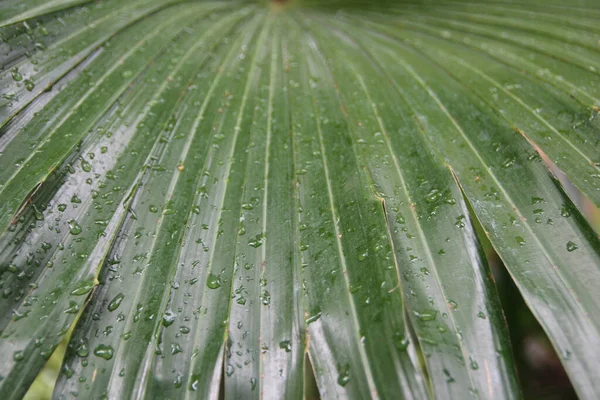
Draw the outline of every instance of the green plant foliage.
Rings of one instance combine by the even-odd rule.
[[[156,0],[10,0],[0,3],[0,357],[0,398],[21,398],[58,345],[74,325],[54,394],[56,399],[85,398],[245,398],[302,399],[307,388],[306,371],[312,369],[322,398],[454,399],[522,397],[503,313],[474,225],[479,223],[552,343],[581,399],[600,399],[600,296],[600,239],[548,168],[553,164],[596,206],[600,205],[600,11],[596,1],[517,2],[335,1],[252,2]]]

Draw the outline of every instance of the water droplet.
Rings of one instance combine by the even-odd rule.
[[[150,205],[149,207],[149,211],[152,213],[157,213],[158,211],[158,207],[154,205]]]
[[[211,289],[218,289],[221,285],[221,279],[219,275],[214,275],[216,274],[209,273],[208,277],[207,278],[207,287]]]
[[[59,204],[57,207],[58,211],[63,212],[66,210],[67,206],[67,204]]]
[[[89,293],[94,287],[95,286],[94,282],[86,281],[85,281],[81,283],[69,293],[72,295],[78,296],[83,295]]]
[[[350,290],[350,293],[354,294],[361,290],[362,286],[360,285],[350,285],[349,292]]]
[[[291,352],[292,347],[291,342],[290,340],[286,340],[279,342],[279,347],[287,352]]]
[[[513,166],[515,163],[515,158],[513,157],[514,158],[509,158],[503,161],[502,165],[504,168],[508,168]]]
[[[112,299],[108,305],[108,310],[112,312],[118,308],[122,302],[124,300],[125,296],[123,293],[119,293]]]
[[[26,90],[31,91],[35,88],[35,86],[34,82],[29,79],[27,79],[24,81],[24,85],[26,89]]]
[[[11,75],[13,79],[14,80],[18,82],[19,81],[23,80],[23,76],[22,75],[18,70],[16,67],[11,70]]]
[[[453,300],[449,300],[448,302],[448,306],[451,310],[456,311],[460,308],[459,307],[458,304],[454,301]]]
[[[571,241],[569,241],[568,243],[567,241],[566,247],[567,251],[572,252],[578,249],[578,245]]]
[[[42,212],[34,205],[33,207],[34,209],[34,218],[39,221],[43,221],[44,220],[44,216]]]
[[[427,310],[422,312],[414,311],[413,312],[416,317],[420,319],[419,320],[427,322],[427,321],[431,321],[435,320],[437,315],[437,311],[431,310]]]
[[[438,201],[441,197],[442,196],[442,192],[436,189],[432,189],[427,196],[426,194],[425,201],[429,203],[434,203]]]
[[[397,214],[396,218],[396,222],[400,224],[406,224],[405,219],[403,215],[399,213],[400,214]]]
[[[76,349],[76,354],[80,357],[86,357],[89,355],[89,351],[87,341],[84,339],[82,339]]]
[[[405,351],[407,349],[410,342],[409,340],[404,334],[396,333],[394,336],[394,344],[397,350],[401,351]]]
[[[99,344],[94,350],[94,355],[103,359],[108,360],[112,359],[114,350],[113,350],[112,346],[108,346],[103,344]]]
[[[260,247],[263,243],[264,236],[261,232],[261,234],[258,234],[253,238],[249,240],[248,245],[254,248],[256,248]]]
[[[174,355],[180,353],[184,352],[183,351],[182,347],[177,343],[172,343],[171,346],[171,354]]]
[[[345,365],[341,370],[339,373],[338,377],[337,382],[340,386],[346,386],[350,381],[349,369],[350,369],[349,365]]]
[[[445,367],[443,370],[443,372],[446,377],[446,379],[447,383],[451,383],[455,382],[455,380],[450,373]]]
[[[90,163],[85,160],[86,159],[81,159],[81,166],[84,172],[90,172],[92,168]]]
[[[470,365],[471,369],[476,370],[479,368],[478,364],[471,356],[470,359]]]
[[[318,320],[321,316],[321,312],[319,311],[318,313],[314,314],[306,319],[305,321],[307,325],[308,325]]]
[[[460,215],[460,216],[456,218],[455,226],[459,228],[464,228],[465,226],[465,219],[466,217],[464,215]]]
[[[515,240],[520,247],[523,247],[526,243],[525,239],[520,236],[516,236],[518,237],[515,237]]]
[[[570,217],[571,215],[571,214],[568,208],[564,205],[561,208],[561,215],[566,218]]]
[[[359,252],[357,256],[358,261],[364,261],[368,256],[368,250],[360,251],[359,249]]]
[[[68,223],[71,235],[79,235],[82,231],[82,229],[80,225],[74,220],[70,220]]]
[[[163,326],[167,327],[173,324],[177,316],[174,312],[170,310],[166,310],[163,316],[162,322]]]
[[[79,304],[76,302],[72,300],[70,300],[68,306],[64,311],[65,313],[70,314],[76,314],[79,312],[80,308]]]
[[[189,387],[188,385],[188,390],[192,391],[196,391],[198,388],[199,381],[200,379],[200,375],[198,374],[192,374],[190,380]]]
[[[25,355],[23,351],[17,351],[13,353],[13,360],[16,361],[22,361],[25,357]]]
[[[263,305],[269,305],[270,303],[271,297],[269,292],[265,290],[264,290],[261,292],[260,299]]]

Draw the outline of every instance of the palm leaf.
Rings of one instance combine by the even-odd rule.
[[[22,397],[54,350],[74,325],[55,392],[55,398],[219,398],[303,398],[309,390],[306,372],[313,372],[322,398],[521,398],[521,392],[502,308],[475,226],[479,224],[555,348],[580,398],[600,397],[595,371],[600,343],[600,301],[593,293],[600,283],[600,241],[596,233],[552,172],[558,169],[596,206],[600,204],[600,72],[598,8],[593,2],[493,2],[279,2],[260,4],[242,2],[29,0],[1,4],[0,137],[0,352],[6,360],[0,368],[0,394],[6,399]]]

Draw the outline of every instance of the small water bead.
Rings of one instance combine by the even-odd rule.
[[[368,250],[363,250],[365,251],[359,251],[358,255],[357,256],[357,260],[360,261],[364,261],[368,256],[369,255]]]
[[[459,307],[458,304],[454,301],[453,300],[449,300],[448,302],[448,306],[451,310],[456,311],[460,308]]]
[[[94,350],[94,355],[98,357],[103,359],[108,360],[112,359],[114,351],[113,347],[108,345],[100,344]]]
[[[190,332],[190,328],[186,326],[181,326],[179,329],[180,333],[185,334],[191,333]]]
[[[261,292],[260,299],[263,305],[268,305],[270,304],[271,296],[269,292],[265,290],[264,290]]]
[[[188,388],[189,391],[195,391],[198,389],[198,385],[200,380],[200,375],[198,374],[192,374],[190,380],[190,382]]]
[[[167,327],[173,324],[177,316],[172,310],[166,310],[163,316],[162,321],[163,326]]]
[[[478,363],[471,357],[470,358],[470,365],[471,369],[475,370],[479,369]]]
[[[291,341],[289,340],[284,340],[279,343],[279,347],[287,352],[291,352],[292,346]]]
[[[214,275],[216,274],[209,273],[208,277],[207,278],[207,287],[211,289],[218,289],[221,285],[221,279],[219,275]]]
[[[83,340],[81,340],[81,341],[76,349],[76,354],[80,357],[86,357],[89,355],[89,351],[87,341]]]
[[[42,212],[34,205],[33,207],[34,209],[34,218],[38,221],[42,221],[44,220],[44,216]]]
[[[394,344],[395,346],[398,351],[405,351],[408,347],[410,343],[409,339],[405,336],[405,335],[398,333],[394,335]]]
[[[34,82],[29,79],[27,79],[24,81],[24,85],[27,91],[32,91],[35,87],[35,86]]]
[[[16,361],[21,361],[25,359],[25,353],[22,351],[17,351],[13,353],[13,360]]]
[[[568,243],[567,241],[566,247],[567,251],[572,252],[578,249],[578,245],[571,241],[569,241]]]
[[[308,325],[316,321],[321,317],[322,313],[321,312],[317,312],[319,313],[314,314],[306,319],[305,321],[306,325]]]
[[[117,309],[121,304],[125,297],[126,296],[122,293],[119,293],[112,299],[108,305],[108,310],[112,312],[113,311]]]
[[[414,311],[413,310],[414,315],[422,321],[426,322],[435,320],[437,315],[437,311],[431,310],[427,310],[422,312]]]
[[[263,243],[264,239],[264,235],[261,233],[259,234],[258,234],[253,238],[250,239],[248,243],[248,245],[254,248],[256,248],[260,247]]]
[[[76,314],[79,312],[80,308],[79,304],[77,302],[70,300],[67,309],[64,310],[64,313],[71,314]]]
[[[231,364],[227,364],[226,369],[226,374],[228,377],[232,376],[235,370],[233,366]]]
[[[92,168],[90,163],[84,159],[81,159],[81,166],[84,172],[90,172]]]
[[[338,375],[337,383],[341,386],[343,387],[347,385],[350,381],[350,377],[349,370],[350,369],[349,365],[345,365]]]
[[[459,228],[464,228],[465,226],[465,221],[466,217],[464,215],[460,215],[460,216],[456,218],[455,226]]]
[[[173,355],[184,352],[183,351],[183,348],[177,343],[172,343],[171,346],[171,354]]]
[[[11,70],[11,75],[13,80],[18,82],[23,80],[23,76],[22,75],[16,67]]]
[[[396,218],[396,222],[399,224],[404,224],[406,223],[405,219],[403,215],[399,213],[400,214],[397,214]]]
[[[84,295],[90,292],[94,287],[95,286],[93,282],[84,282],[70,292],[71,295],[79,296]]]
[[[82,229],[80,225],[74,220],[70,220],[68,223],[71,235],[79,235],[82,231]]]

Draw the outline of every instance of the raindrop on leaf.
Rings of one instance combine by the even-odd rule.
[[[221,285],[221,279],[219,275],[214,275],[216,274],[209,273],[208,277],[207,278],[207,287],[211,289],[218,289]]]
[[[103,344],[99,344],[94,350],[94,355],[103,359],[108,360],[112,359],[114,350],[113,350],[112,346],[108,346]]]
[[[79,235],[82,231],[82,229],[80,225],[74,220],[70,220],[68,223],[71,235]]]
[[[119,293],[112,299],[108,305],[108,310],[112,312],[118,308],[122,302],[124,300],[125,296],[123,293]]]

